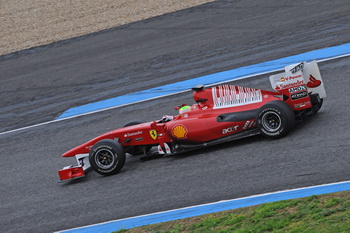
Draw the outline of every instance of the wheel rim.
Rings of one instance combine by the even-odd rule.
[[[99,150],[98,150],[95,157],[95,161],[98,166],[103,169],[107,169],[111,168],[114,164],[116,160],[116,158],[113,152],[107,149],[101,149]]]
[[[270,132],[275,132],[279,130],[281,126],[281,120],[280,116],[277,113],[270,111],[266,113],[265,113],[262,118],[262,124],[265,129]]]

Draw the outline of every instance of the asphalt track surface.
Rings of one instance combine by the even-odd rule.
[[[146,121],[156,119],[165,114],[175,114],[174,106],[180,103],[192,103],[190,92],[174,96],[68,120],[0,136],[1,180],[0,228],[2,232],[49,232],[144,214],[274,191],[342,181],[350,179],[349,137],[349,117],[350,57],[319,64],[328,96],[320,113],[308,121],[300,124],[285,138],[272,141],[258,136],[196,151],[190,153],[142,162],[137,157],[130,157],[122,171],[116,176],[104,177],[92,172],[86,178],[65,184],[58,184],[57,170],[75,161],[59,156],[67,150],[109,130],[119,127],[130,120],[137,119]],[[132,92],[217,72],[293,55],[313,50],[350,42],[350,7],[347,1],[294,1],[288,5],[277,1],[266,0],[257,2],[237,1],[220,1],[135,23],[99,33],[0,57],[1,132],[54,119],[68,108]],[[266,75],[237,82],[233,84],[265,89],[271,89]]]

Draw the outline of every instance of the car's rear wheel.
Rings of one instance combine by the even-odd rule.
[[[92,168],[98,173],[106,176],[115,174],[124,166],[126,157],[122,146],[118,143],[110,139],[105,139],[98,142],[93,146],[90,152],[89,156],[89,160]]]
[[[262,135],[273,139],[280,138],[287,134],[291,130],[295,124],[295,116],[294,112],[287,103],[277,100],[276,101],[272,101],[262,106],[259,110],[257,116],[257,126]]]

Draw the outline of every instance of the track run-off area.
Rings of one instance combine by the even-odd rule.
[[[236,69],[322,49],[343,45],[350,42],[348,5],[346,0],[332,3],[322,1],[294,2],[286,5],[276,1],[265,0],[258,3],[234,1],[219,1],[79,38],[0,57],[1,80],[1,133],[33,125],[38,126],[0,135],[1,175],[1,188],[0,227],[3,232],[51,232],[132,217],[258,195],[346,181],[350,179],[349,136],[349,89],[350,57],[344,57],[319,63],[327,94],[324,105],[318,114],[306,122],[297,125],[293,131],[282,139],[273,141],[257,136],[180,155],[145,161],[141,161],[136,157],[128,156],[125,166],[118,175],[103,177],[93,172],[82,179],[66,183],[58,183],[57,170],[76,161],[59,156],[64,152],[94,137],[123,125],[130,120],[148,121],[158,119],[165,114],[176,114],[174,106],[184,103],[192,104],[191,91],[57,122],[53,124],[39,124],[54,120],[67,110],[79,106],[213,74]],[[270,90],[269,73],[231,82],[237,85]]]

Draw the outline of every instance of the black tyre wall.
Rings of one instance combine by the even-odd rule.
[[[273,139],[280,138],[287,134],[295,125],[295,116],[294,112],[287,103],[279,100],[275,100],[268,103],[262,106],[259,110],[256,118],[257,120],[257,126],[260,131],[262,135]],[[269,118],[276,118],[276,125],[279,121],[279,127],[273,128],[274,127],[269,127],[267,122]]]
[[[113,140],[109,139],[105,139],[98,142],[93,146],[90,152],[89,157],[89,161],[92,167],[97,173],[108,176],[109,175],[113,175],[117,173],[124,166],[126,158],[125,153],[123,148],[120,144]],[[103,164],[104,152],[106,156],[109,160],[106,160],[106,164]]]

